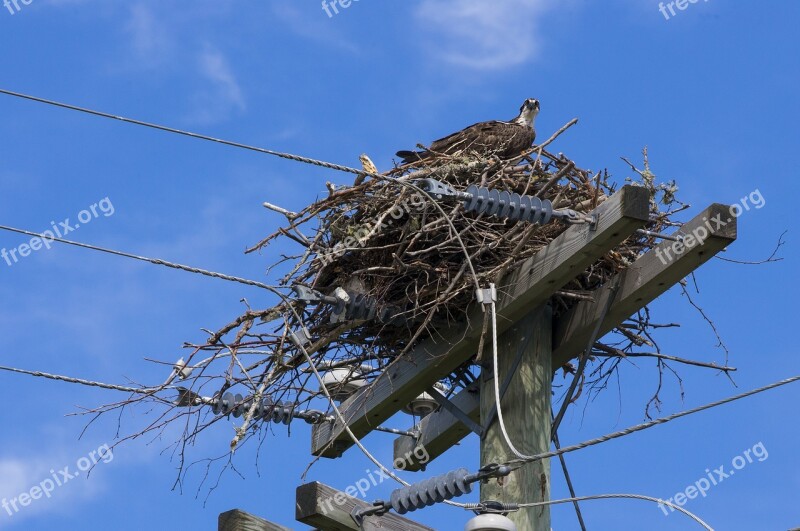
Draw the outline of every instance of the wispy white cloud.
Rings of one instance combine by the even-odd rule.
[[[154,66],[160,64],[171,47],[171,42],[168,33],[158,18],[154,16],[151,10],[143,4],[139,3],[130,6],[130,13],[126,29],[131,39],[131,45],[138,60],[146,66]]]
[[[489,2],[485,0],[422,0],[414,14],[417,23],[425,30],[431,55],[449,64],[481,70],[499,70],[515,66],[535,58],[541,49],[537,31],[540,26],[539,19],[545,12],[555,6],[555,0],[496,0]]]
[[[0,476],[3,480],[0,484],[0,498],[7,503],[0,513],[0,521],[6,524],[19,524],[32,515],[73,510],[82,502],[87,502],[103,495],[107,487],[99,468],[95,468],[89,476],[81,468],[88,470],[94,461],[101,467],[109,466],[95,453],[93,461],[88,456],[98,447],[86,446],[86,453],[82,455],[70,455],[76,447],[73,443],[70,447],[54,448],[47,454],[26,457],[14,456],[0,456]],[[31,495],[31,488],[48,489],[50,495],[43,495],[43,490],[38,490],[37,498],[31,499],[23,506],[19,499],[21,494]],[[107,455],[109,464],[113,459],[113,453]],[[54,481],[54,476],[58,478],[58,482]],[[65,471],[63,476],[59,471]]]
[[[226,56],[219,50],[208,44],[196,57],[197,70],[203,81],[198,89],[191,98],[192,106],[188,121],[194,124],[206,125],[227,119],[234,113],[244,111],[246,107],[246,101],[240,86]]]
[[[324,44],[330,47],[335,47],[355,54],[359,49],[355,44],[343,36],[330,21],[328,17],[324,16],[324,11],[319,11],[323,16],[312,16],[289,4],[290,3],[275,3],[272,8],[274,16],[281,21],[286,28],[301,37]]]
[[[233,114],[246,109],[246,101],[238,80],[228,59],[222,50],[210,42],[198,44],[191,33],[193,25],[188,20],[206,20],[211,16],[202,9],[186,9],[182,14],[183,18],[155,14],[149,4],[138,2],[127,7],[128,16],[124,28],[132,54],[125,66],[134,70],[154,69],[163,74],[162,78],[173,77],[177,82],[190,82],[192,87],[188,90],[186,122],[196,125],[206,125],[226,120]]]
[[[239,109],[243,110],[246,106],[241,90],[224,55],[219,51],[209,47],[205,51],[201,53],[199,58],[200,72],[215,86],[217,93],[232,105]]]

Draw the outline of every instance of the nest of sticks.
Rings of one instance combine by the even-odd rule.
[[[404,165],[380,174],[368,158],[362,155],[363,171],[351,185],[327,185],[328,193],[296,213],[267,203],[263,204],[285,218],[277,230],[246,251],[276,257],[268,266],[267,274],[278,279],[274,286],[261,285],[279,296],[276,305],[261,309],[248,308],[234,320],[209,335],[203,343],[184,343],[190,354],[175,365],[168,380],[158,388],[143,388],[136,398],[88,410],[93,414],[102,414],[139,401],[154,400],[168,406],[168,412],[138,433],[117,442],[162,429],[181,418],[186,428],[177,442],[182,461],[186,449],[202,431],[231,414],[243,417],[231,442],[231,449],[255,434],[264,435],[262,420],[273,418],[285,405],[311,423],[331,418],[329,398],[342,399],[346,394],[317,380],[322,372],[346,368],[347,375],[334,381],[344,388],[357,381],[362,388],[422,340],[437,337],[437,328],[457,326],[475,300],[477,288],[495,284],[501,291],[505,275],[561,234],[570,224],[590,222],[589,212],[612,196],[616,187],[605,170],[597,172],[581,169],[564,155],[551,153],[545,147],[571,124],[566,125],[549,140],[512,160],[442,156],[422,165]],[[536,224],[467,211],[462,198],[435,198],[419,188],[424,179],[433,179],[459,193],[471,185],[550,201],[555,209],[571,209],[572,217]],[[659,242],[652,235],[636,233],[588,267],[551,298],[555,316],[583,300],[592,300],[593,292]],[[631,167],[637,176],[627,181],[649,189],[651,214],[647,229],[657,233],[677,224],[672,215],[688,207],[676,200],[674,183],[656,184],[644,151],[644,171]],[[595,343],[593,355],[621,358],[634,347],[651,345],[649,312],[643,311],[619,328],[612,344]],[[475,368],[482,346],[473,358],[442,380],[451,394],[475,381]],[[615,367],[601,369],[592,383],[600,389]],[[157,390],[179,390],[177,402],[156,396]],[[208,467],[220,458],[230,463],[231,453],[205,461]],[[259,410],[266,399],[278,409]],[[235,410],[220,408],[234,400]],[[279,244],[286,255],[271,252]],[[328,412],[302,408],[327,407]]]
[[[132,393],[128,399],[83,411],[96,417],[139,403],[154,403],[165,408],[141,430],[118,439],[114,446],[152,432],[162,433],[176,421],[184,427],[174,446],[180,461],[178,484],[182,484],[193,465],[204,465],[203,483],[213,464],[222,462],[220,474],[232,466],[233,451],[187,464],[187,450],[211,424],[241,416],[230,444],[231,451],[252,437],[265,438],[271,431],[262,427],[270,421],[288,423],[293,418],[313,423],[332,421],[333,400],[342,400],[356,388],[363,388],[421,341],[438,338],[437,330],[461,324],[479,289],[494,284],[502,291],[505,276],[568,229],[570,224],[591,222],[588,213],[608,199],[618,187],[606,171],[583,170],[567,157],[544,149],[573,124],[575,119],[542,144],[511,160],[466,156],[441,156],[421,164],[402,165],[380,174],[366,155],[362,155],[363,172],[323,162],[319,165],[358,174],[351,185],[327,184],[328,192],[297,213],[264,202],[285,219],[279,228],[246,251],[273,257],[266,274],[278,280],[272,285],[237,279],[269,290],[278,297],[275,305],[257,310],[244,299],[245,312],[210,334],[201,342],[183,344],[190,353],[176,363],[156,361],[172,369],[167,381],[153,388],[91,384]],[[636,356],[656,359],[659,385],[644,411],[659,409],[663,375],[672,372],[684,392],[680,376],[668,363],[677,362],[718,370],[730,377],[725,346],[712,323],[691,298],[682,281],[683,293],[711,326],[725,352],[725,366],[662,354],[652,332],[680,325],[653,322],[647,306],[595,343],[577,369],[566,363],[563,374],[573,373],[572,382],[562,399],[562,409],[584,393],[590,395],[604,389],[622,361]],[[582,301],[589,301],[608,280],[658,244],[671,227],[681,226],[674,215],[690,207],[677,199],[675,182],[657,183],[644,148],[643,170],[626,160],[635,176],[624,181],[649,190],[650,215],[644,231],[636,232],[577,275],[550,298],[555,317]],[[549,201],[554,209],[572,211],[543,224],[515,221],[466,208],[463,191],[476,185],[494,193],[513,194]],[[483,336],[474,356],[441,380],[449,396],[474,383],[486,340]],[[432,178],[453,193],[439,197],[421,184]],[[586,369],[585,360],[594,361],[591,370]],[[324,373],[336,376],[326,381]]]
[[[494,283],[502,293],[504,277],[574,224],[590,221],[588,213],[608,199],[618,187],[606,171],[581,170],[570,158],[545,148],[575,121],[513,160],[441,156],[422,165],[403,165],[380,174],[366,155],[361,157],[363,170],[350,185],[327,184],[328,192],[297,213],[264,202],[284,219],[276,230],[246,251],[272,257],[266,271],[274,285],[255,283],[277,295],[276,305],[253,309],[245,299],[242,314],[197,343],[187,342],[188,356],[173,365],[170,377],[158,387],[144,387],[126,400],[85,411],[96,416],[140,402],[156,402],[168,408],[141,431],[120,439],[117,444],[153,431],[161,432],[177,420],[184,428],[174,447],[180,457],[179,484],[192,466],[186,464],[187,450],[208,427],[233,416],[240,418],[229,446],[233,449],[252,437],[263,439],[272,431],[263,427],[270,421],[287,423],[292,416],[314,424],[334,419],[331,400],[342,400],[356,388],[363,388],[416,345],[429,338],[436,340],[443,327],[459,326],[476,298],[476,290]],[[637,232],[583,270],[551,297],[555,317],[583,300],[592,300],[595,291],[661,241],[654,235],[681,225],[674,216],[689,207],[676,199],[674,182],[656,183],[645,150],[643,170],[624,159],[635,173],[624,181],[650,191],[650,219],[644,232]],[[661,354],[652,331],[680,325],[654,323],[646,307],[592,346],[590,359],[595,362],[590,370],[565,364],[564,374],[575,373],[563,403],[603,390],[621,362],[631,356],[654,357],[658,366],[658,387],[644,414],[660,406],[659,391],[666,371],[682,381],[669,362],[687,363],[729,372],[736,369]],[[539,225],[467,210],[463,196],[448,199],[429,195],[420,188],[425,179],[434,179],[458,194],[472,186],[550,201],[555,209],[574,211],[570,217]],[[475,355],[442,380],[448,396],[475,382],[486,338],[482,338]],[[207,473],[215,462],[232,468],[232,451],[191,464],[204,464]],[[178,400],[161,396],[159,392],[178,390]],[[335,378],[324,383],[326,372]]]
[[[206,345],[194,345],[199,349],[240,354],[253,349],[276,351],[277,372],[289,376],[290,382],[275,377],[273,390],[302,403],[318,395],[316,386],[299,383],[300,375],[309,373],[307,360],[290,339],[294,329],[308,331],[308,352],[320,370],[339,366],[358,367],[353,377],[369,380],[417,343],[436,334],[435,329],[459,323],[476,296],[476,285],[500,284],[504,275],[549,243],[569,227],[569,223],[558,220],[542,225],[465,212],[461,201],[437,201],[419,189],[420,179],[433,178],[462,192],[471,184],[549,200],[556,209],[571,209],[580,215],[591,211],[616,191],[606,171],[594,172],[582,169],[562,154],[555,155],[539,146],[511,161],[445,156],[421,166],[400,166],[378,176],[369,159],[363,156],[364,169],[373,176],[359,175],[351,186],[328,185],[328,193],[297,213],[264,203],[287,219],[280,228],[252,247],[247,252],[267,250],[281,240],[291,240],[300,252],[282,256],[268,270],[280,277],[279,286],[322,296],[326,301],[298,300],[295,292],[270,309],[247,312],[213,335]],[[554,296],[552,302],[556,316],[581,300],[592,300],[592,292],[658,242],[651,235],[635,234],[587,268]],[[645,171],[638,171],[634,184],[648,188],[651,193],[651,220],[647,228],[657,233],[674,224],[670,217],[685,207],[675,199],[675,184],[656,184],[645,159]],[[222,337],[235,330],[239,331],[232,344],[223,344]],[[636,344],[636,332],[623,331]],[[360,304],[360,311],[343,308]]]

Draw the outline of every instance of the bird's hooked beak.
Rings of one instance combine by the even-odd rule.
[[[520,109],[520,113],[515,122],[523,124],[533,125],[533,121],[539,112],[540,106],[539,101],[533,98],[525,100],[525,101]]]

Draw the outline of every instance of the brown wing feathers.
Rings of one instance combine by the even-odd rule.
[[[533,143],[535,136],[533,128],[514,123],[497,121],[492,121],[475,124],[431,143],[429,150],[417,152],[411,151],[401,151],[397,153],[398,157],[402,158],[404,163],[410,163],[424,161],[433,157],[437,154],[456,155],[474,153],[484,156],[493,154],[505,158],[514,157],[529,147]]]

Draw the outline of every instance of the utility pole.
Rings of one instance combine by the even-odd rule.
[[[675,250],[678,243],[664,240],[594,291],[592,300],[582,300],[554,319],[548,301],[563,286],[649,221],[649,192],[643,187],[624,186],[593,211],[595,224],[571,226],[542,249],[518,265],[497,286],[498,371],[503,419],[510,441],[519,452],[530,456],[551,450],[551,383],[554,370],[582,352],[596,332],[602,337],[736,240],[736,218],[720,229],[707,231],[708,220],[728,216],[728,205],[713,204],[677,230],[683,237],[705,230],[708,237],[700,243]],[[423,392],[439,393],[433,386],[476,356],[488,307],[472,306],[462,323],[441,331],[437,337],[422,341],[339,407],[349,429],[338,418],[312,427],[311,454],[328,458],[341,457],[353,444],[350,433],[361,439]],[[447,398],[447,405],[428,415],[416,426],[416,436],[402,435],[395,440],[394,455],[406,464],[404,471],[419,471],[471,432],[481,434],[481,466],[515,459],[501,431],[496,412],[491,336],[485,337],[480,381]],[[310,483],[297,489],[297,519],[326,531],[358,530],[350,515],[352,509],[369,509],[370,503],[352,498],[349,493],[339,493],[344,505],[331,509],[325,502],[339,492],[325,486]],[[523,465],[501,480],[493,479],[481,484],[480,500],[519,503],[549,501],[551,488],[549,459]],[[549,505],[508,513],[519,531],[548,531],[551,525]],[[422,525],[391,513],[367,517],[369,526],[380,529],[425,529]],[[425,462],[411,458],[419,447],[424,448]],[[660,258],[671,247],[672,260]]]
[[[498,337],[498,378],[500,385],[503,420],[511,442],[520,453],[531,455],[546,452],[550,449],[551,408],[552,310],[546,305],[532,311]],[[549,460],[540,460],[522,467],[503,478],[490,480],[481,484],[481,499],[513,503],[549,500],[550,472]],[[495,402],[494,379],[491,364],[491,342],[487,340],[483,355],[484,367],[481,378],[480,415],[484,432],[481,442],[481,466],[507,461],[516,457],[506,442],[501,430]],[[550,514],[549,505],[511,512],[508,516],[516,525],[518,530],[550,531]]]

